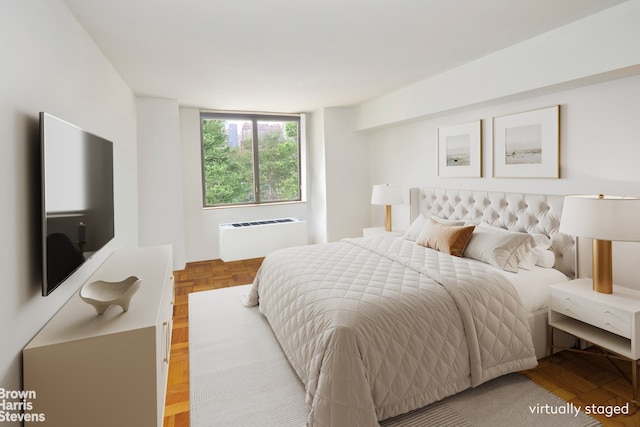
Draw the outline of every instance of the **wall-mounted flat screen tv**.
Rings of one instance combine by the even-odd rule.
[[[96,252],[114,238],[113,143],[47,113],[41,112],[40,116],[42,212],[42,295],[47,296],[62,283]]]

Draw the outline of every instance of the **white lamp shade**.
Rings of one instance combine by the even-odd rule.
[[[640,241],[640,198],[634,197],[602,195],[571,195],[565,197],[559,231],[563,233],[580,237],[584,237],[601,240],[618,241]]]
[[[371,202],[374,205],[399,205],[404,204],[404,195],[403,190],[401,185],[393,184],[382,184],[380,185],[374,185],[372,193]]]

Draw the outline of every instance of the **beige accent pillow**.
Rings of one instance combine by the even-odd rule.
[[[423,246],[456,256],[460,257],[464,251],[471,236],[475,228],[473,225],[467,226],[458,226],[441,224],[430,218],[420,234],[416,243]]]

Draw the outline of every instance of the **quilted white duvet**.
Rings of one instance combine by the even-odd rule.
[[[245,303],[249,305],[259,304],[260,311],[265,315],[291,364],[306,387],[306,397],[310,410],[307,426],[377,426],[379,421],[407,412],[507,373],[533,367],[537,364],[527,320],[518,296],[512,285],[480,263],[437,252],[398,238],[378,237],[366,239],[347,239],[337,243],[290,248],[272,253],[264,260]]]

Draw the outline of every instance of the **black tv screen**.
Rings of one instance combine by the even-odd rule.
[[[43,258],[42,296],[48,295],[62,283],[87,260],[96,252],[114,238],[113,142],[92,134],[47,113],[40,112],[41,159],[42,169],[42,236]]]

